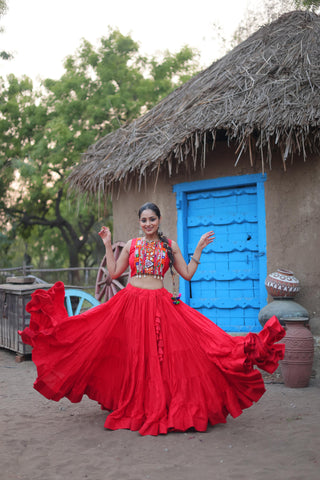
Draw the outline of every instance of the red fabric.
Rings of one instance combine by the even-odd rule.
[[[155,435],[175,430],[184,431],[192,427],[199,431],[205,431],[208,424],[225,423],[228,414],[236,417],[261,397],[265,390],[264,383],[259,370],[253,368],[254,363],[270,372],[274,371],[284,355],[284,344],[276,344],[285,334],[276,317],[272,317],[259,334],[250,333],[244,337],[231,337],[205,317],[182,302],[173,306],[170,293],[163,288],[158,290],[144,290],[129,285],[107,302],[76,316],[68,317],[63,305],[64,285],[59,281],[48,291],[36,290],[26,308],[31,314],[31,326],[20,333],[23,341],[33,346],[33,360],[37,367],[38,375],[34,387],[46,397],[57,401],[65,396],[72,402],[79,402],[84,394],[100,403],[102,408],[110,411],[104,426],[110,429],[124,428],[138,431],[143,435]]]

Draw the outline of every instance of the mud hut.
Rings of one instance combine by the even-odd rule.
[[[318,253],[320,233],[320,197],[319,192],[320,170],[320,17],[310,12],[294,11],[263,27],[226,55],[172,93],[146,114],[103,138],[90,147],[69,178],[72,188],[94,195],[113,194],[114,240],[125,240],[138,234],[136,216],[139,205],[148,200],[159,204],[163,217],[163,230],[172,238],[177,240],[186,259],[190,256],[201,233],[212,228],[216,234],[216,242],[203,254],[201,266],[191,282],[179,281],[184,300],[230,332],[256,331],[261,328],[257,320],[258,312],[268,302],[264,282],[267,274],[281,267],[292,270],[300,280],[301,290],[297,299],[310,313],[312,330],[316,339],[319,334],[320,310],[320,262]]]

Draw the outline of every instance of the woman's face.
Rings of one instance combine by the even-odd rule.
[[[140,226],[145,236],[148,237],[154,236],[158,231],[160,220],[153,210],[147,209],[142,212],[140,217],[139,220]]]

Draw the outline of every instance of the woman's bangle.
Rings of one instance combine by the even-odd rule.
[[[193,257],[192,255],[191,258],[193,260],[199,265],[201,262]]]

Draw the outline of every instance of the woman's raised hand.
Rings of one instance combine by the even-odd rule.
[[[199,241],[199,247],[203,249],[204,248],[208,245],[213,242],[215,238],[214,233],[213,231],[209,231],[202,235]]]
[[[102,227],[99,233],[98,233],[102,240],[105,245],[109,243],[111,244],[111,232],[109,228],[110,227],[103,226]]]

